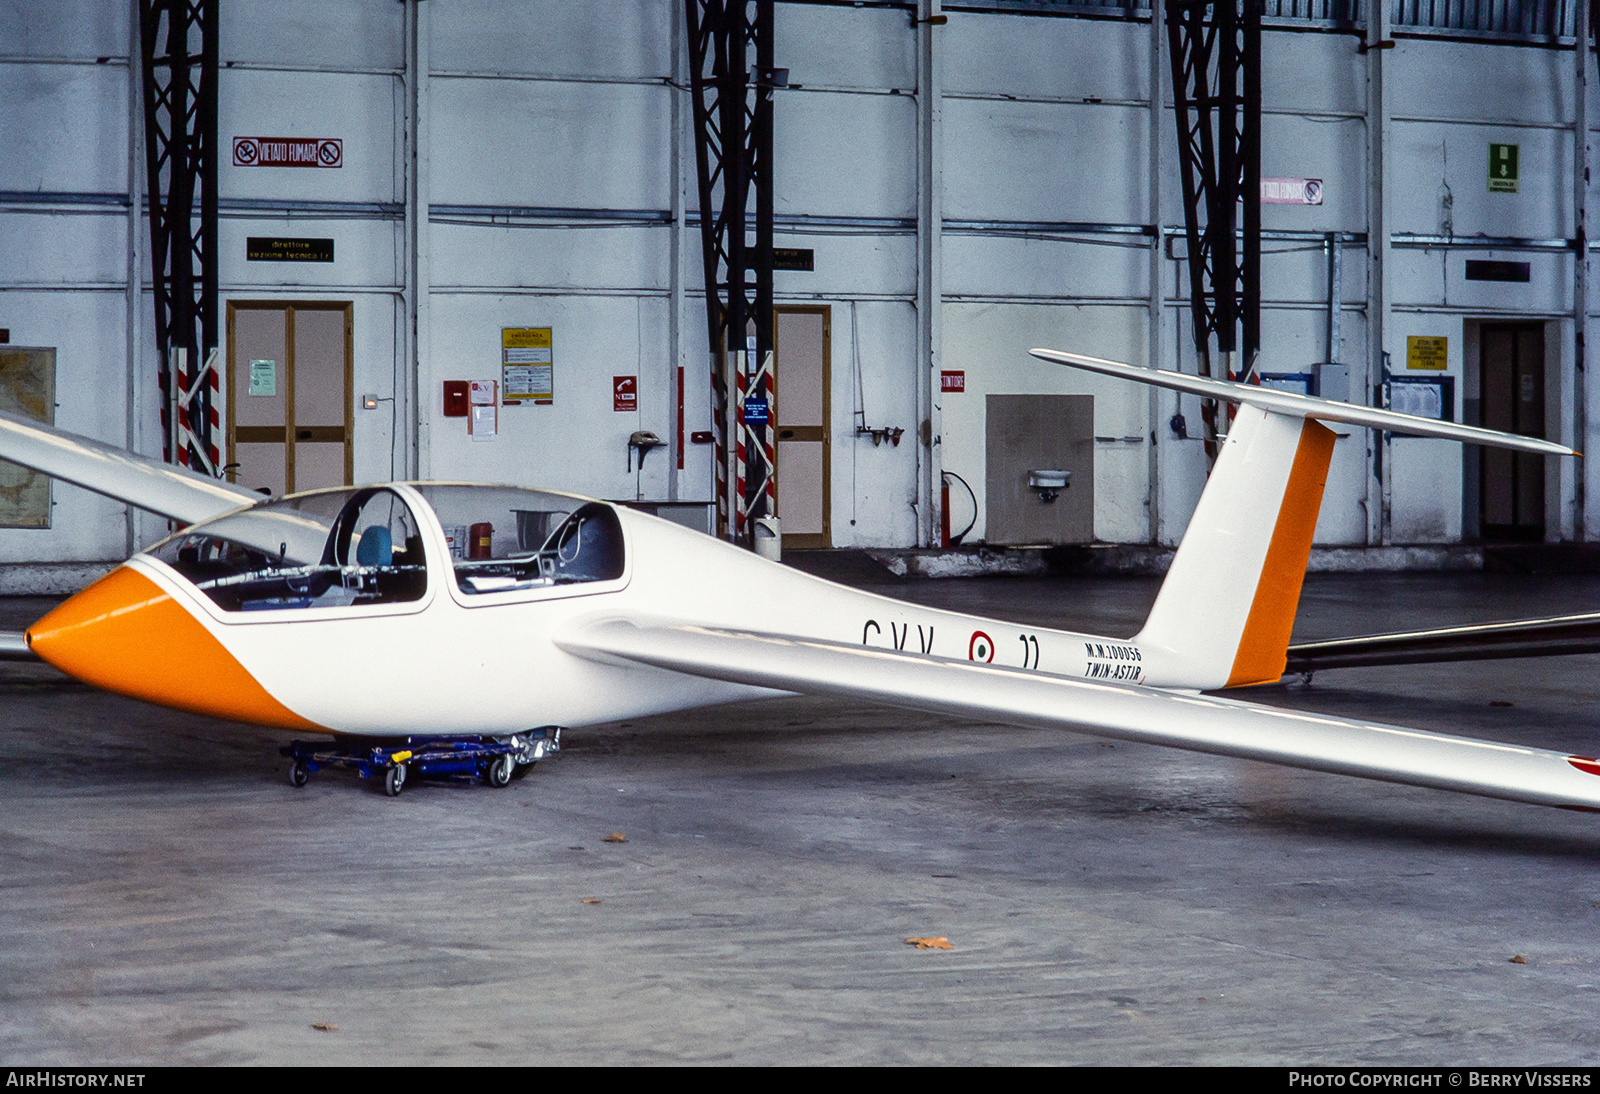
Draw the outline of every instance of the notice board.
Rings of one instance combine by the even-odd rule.
[[[47,424],[54,424],[54,387],[56,352],[55,348],[0,346],[0,410]],[[51,527],[51,481],[48,476],[8,461],[0,460],[0,527],[45,529]]]

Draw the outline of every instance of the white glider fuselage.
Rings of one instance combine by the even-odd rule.
[[[583,585],[550,586],[489,596],[464,594],[457,585],[443,528],[413,488],[399,484],[391,488],[410,502],[426,537],[427,589],[419,599],[402,603],[239,612],[225,610],[171,566],[146,553],[129,560],[123,567],[147,579],[187,614],[276,701],[314,727],[343,734],[506,734],[544,725],[579,726],[781,693],[631,664],[611,665],[563,650],[557,637],[609,618],[648,619],[869,646],[1028,669],[1075,678],[1148,682],[1150,661],[1135,642],[1029,626],[918,606],[842,586],[766,560],[668,521],[618,507],[624,539],[624,569],[619,579]],[[90,682],[155,700],[147,667],[126,680],[116,664],[106,664]],[[184,707],[227,716],[237,712],[207,706],[204,682],[190,677]],[[33,645],[46,659],[67,660],[54,654],[49,617],[34,627]],[[168,636],[151,632],[149,642],[160,645]],[[172,664],[173,675],[188,675],[182,665]]]

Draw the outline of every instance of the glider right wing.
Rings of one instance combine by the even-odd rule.
[[[599,662],[637,665],[781,691],[835,696],[954,716],[1074,731],[1304,768],[1540,804],[1600,810],[1600,759],[1264,706],[1194,693],[1068,677],[879,648],[662,621],[604,618],[577,625],[556,641],[570,653]]]
[[[1288,648],[1287,673],[1311,673],[1322,669],[1551,656],[1600,652],[1600,612],[1577,615],[1451,627],[1422,631],[1344,638],[1293,645]]]
[[[17,415],[0,412],[0,458],[184,523],[195,523],[262,500],[262,495],[245,488],[141,456],[102,442],[63,431]]]

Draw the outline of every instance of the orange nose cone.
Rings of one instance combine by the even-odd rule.
[[[34,652],[50,664],[86,683],[164,706],[275,727],[298,729],[321,729],[275,700],[195,617],[148,578],[125,565],[63,603],[27,630],[27,641]]]

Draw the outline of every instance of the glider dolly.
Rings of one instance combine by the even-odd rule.
[[[312,773],[326,767],[355,767],[359,778],[378,780],[386,796],[398,796],[411,778],[470,783],[483,782],[502,789],[517,775],[560,749],[560,729],[553,727],[500,739],[477,736],[448,737],[430,736],[407,737],[382,744],[295,740],[280,749],[280,754],[289,758],[288,780],[296,789],[306,786]]]

